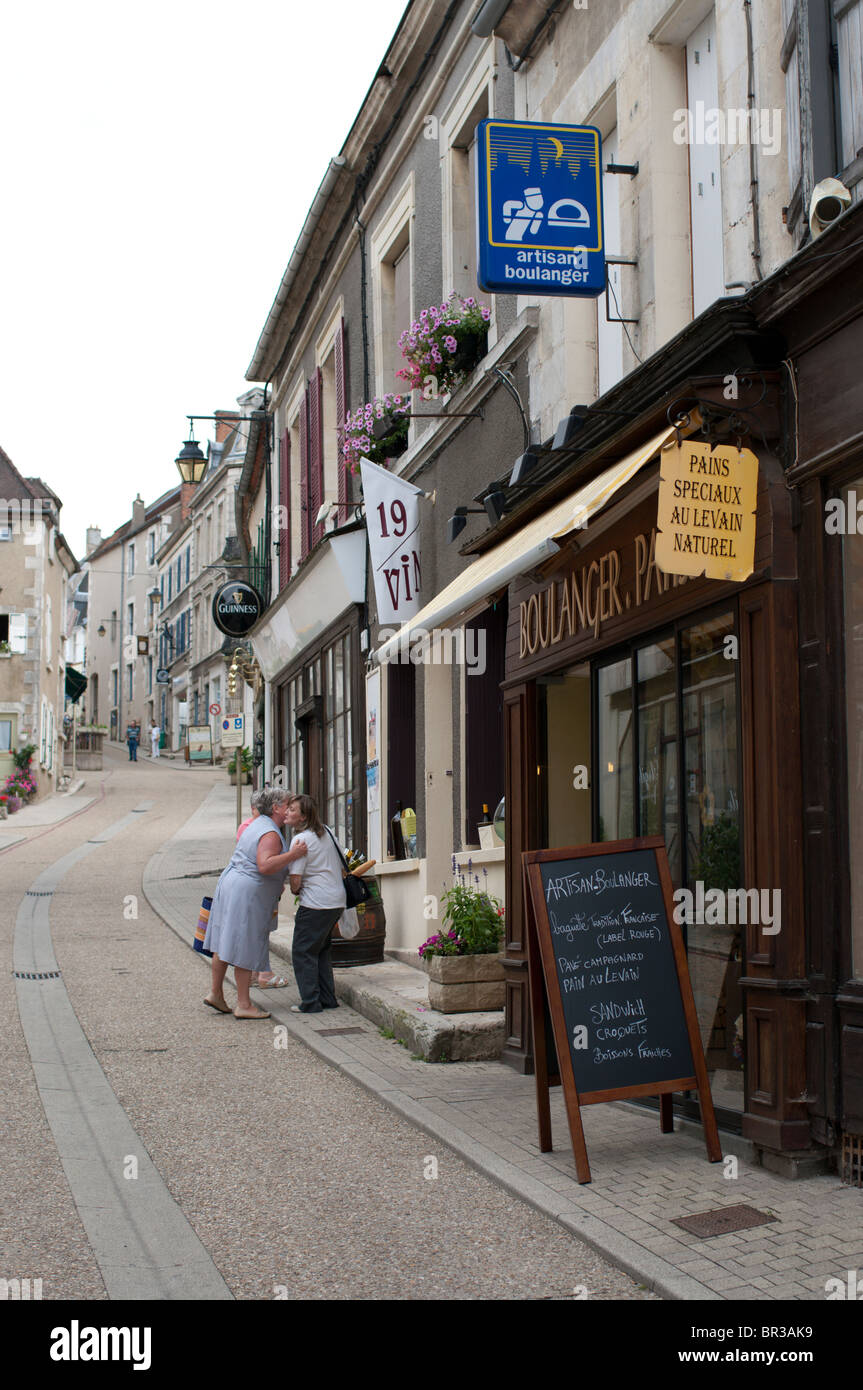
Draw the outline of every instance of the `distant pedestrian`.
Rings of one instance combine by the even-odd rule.
[[[155,760],[160,757],[160,746],[161,730],[159,725],[153,721],[150,728],[151,756]]]
[[[345,909],[344,870],[332,832],[320,820],[315,802],[307,795],[300,795],[291,802],[287,815],[287,823],[294,832],[292,847],[304,842],[307,847],[307,857],[290,877],[290,889],[299,896],[300,905],[296,914],[292,946],[292,963],[302,1002],[292,1007],[294,1011],[315,1012],[338,1007],[331,958],[332,931]]]
[[[232,1012],[224,997],[223,986],[228,964],[233,964],[238,1003],[233,1011],[237,1019],[267,1019],[270,1013],[256,1009],[250,1000],[249,989],[253,972],[268,970],[268,936],[273,927],[273,918],[289,865],[307,853],[305,843],[287,849],[282,829],[288,813],[290,793],[279,788],[266,790],[259,795],[259,814],[242,834],[229,864],[221,875],[214,894],[204,944],[205,949],[213,952],[211,990],[204,1002],[220,1013]]]
[[[126,740],[129,751],[129,761],[137,761],[137,751],[140,735],[140,730],[138,725],[133,720],[127,727],[126,736]]]

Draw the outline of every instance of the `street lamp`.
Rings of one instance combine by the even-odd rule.
[[[201,482],[207,467],[207,460],[195,439],[190,439],[184,443],[182,450],[175,461],[184,483],[197,484]]]

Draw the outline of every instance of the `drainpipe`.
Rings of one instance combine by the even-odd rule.
[[[755,142],[750,128],[749,154],[750,174],[750,202],[752,210],[753,235],[752,256],[754,263],[756,280],[762,280],[760,230],[758,199],[758,182],[756,164]],[[754,86],[754,51],[751,12],[751,0],[743,0],[747,41],[747,106],[749,111],[753,111],[756,97]]]

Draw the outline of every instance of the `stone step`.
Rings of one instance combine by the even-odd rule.
[[[504,1042],[504,1010],[455,1014],[444,1014],[428,1007],[428,979],[424,971],[387,955],[380,964],[342,968],[335,971],[336,993],[339,999],[378,1026],[389,1031],[413,1053],[430,1062],[481,1060],[494,1060],[501,1056]],[[271,954],[291,962],[292,921],[281,917],[279,929],[270,936]]]

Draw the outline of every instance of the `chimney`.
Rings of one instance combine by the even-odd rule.
[[[235,412],[221,411],[217,410],[215,413],[216,419],[216,443],[223,443],[227,438],[231,430],[243,418]]]
[[[86,542],[85,555],[89,555],[101,543],[102,539],[101,529],[98,527],[89,527],[86,531]]]
[[[144,502],[139,493],[134,500],[132,506],[132,527],[134,531],[140,529],[145,525],[146,507]]]

